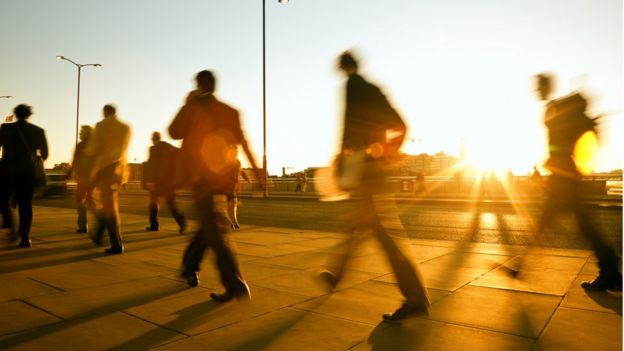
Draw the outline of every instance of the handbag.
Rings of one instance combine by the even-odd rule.
[[[359,187],[362,182],[363,178],[367,155],[365,150],[359,150],[348,153],[342,153],[336,158],[337,172],[337,185],[342,189],[348,191],[354,190],[355,188]]]
[[[16,128],[21,139],[28,152],[34,168],[34,187],[42,187],[46,185],[47,181],[44,167],[44,163],[42,157],[34,153],[27,142],[18,124]]]

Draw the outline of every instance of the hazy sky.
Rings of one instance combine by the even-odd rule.
[[[334,70],[337,54],[352,47],[362,60],[362,74],[380,84],[409,124],[411,139],[403,148],[410,153],[443,151],[457,155],[462,137],[471,158],[488,165],[523,172],[542,161],[545,143],[540,104],[534,100],[530,76],[544,70],[557,74],[559,95],[580,88],[592,98],[592,111],[615,113],[604,119],[599,169],[622,168],[622,5],[620,0],[293,0],[286,4],[267,0],[266,12],[268,165],[273,175],[286,166],[298,170],[310,166],[326,165],[336,152],[340,133],[344,78]],[[101,106],[111,102],[117,105],[120,118],[133,126],[129,161],[144,162],[152,131],[161,131],[168,141],[166,129],[190,89],[194,88],[194,74],[202,69],[215,70],[218,79],[217,96],[240,110],[246,133],[259,162],[262,155],[262,0],[193,0],[171,1],[141,0],[0,0],[0,95],[13,95],[14,99],[0,99],[0,113],[6,117],[18,103],[27,103],[35,107],[31,122],[46,129],[51,151],[47,165],[69,161],[74,148],[77,68],[54,57],[61,54],[79,63],[102,63],[102,68],[87,67],[82,69],[80,124],[93,124],[101,119]]]

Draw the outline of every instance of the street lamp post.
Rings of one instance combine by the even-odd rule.
[[[266,50],[265,18],[265,4],[266,0],[262,0],[262,102],[263,124],[263,168],[264,176],[268,177],[267,161],[266,152],[266,60],[265,56]],[[268,197],[268,186],[269,185],[265,184],[264,191],[264,197]],[[289,2],[289,0],[278,0],[278,3],[285,3]],[[266,178],[265,182],[268,180]]]
[[[76,123],[75,145],[77,145],[79,132],[78,133],[79,123],[79,115],[80,93],[81,70],[81,68],[86,66],[101,67],[101,64],[80,64],[73,61],[63,56],[58,55],[60,56],[56,56],[57,59],[62,60],[68,61],[76,66],[78,70],[77,89],[77,100]]]

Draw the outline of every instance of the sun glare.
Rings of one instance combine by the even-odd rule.
[[[596,134],[589,130],[580,137],[575,146],[573,157],[577,165],[577,168],[583,175],[587,175],[591,173],[599,161],[599,156],[600,146]]]

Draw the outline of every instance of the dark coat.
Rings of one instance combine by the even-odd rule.
[[[9,176],[15,178],[30,178],[34,179],[35,173],[33,158],[37,154],[45,160],[48,156],[48,149],[46,137],[43,129],[24,120],[19,120],[14,123],[5,123],[0,126],[0,144],[3,154],[3,162]],[[25,145],[20,133],[21,132],[28,146]],[[29,155],[29,149],[33,153]]]
[[[145,164],[144,173],[144,183],[153,183],[153,191],[158,192],[171,190],[173,183],[173,169],[175,166],[175,159],[178,155],[178,148],[164,141],[160,141],[149,148],[149,158]]]

